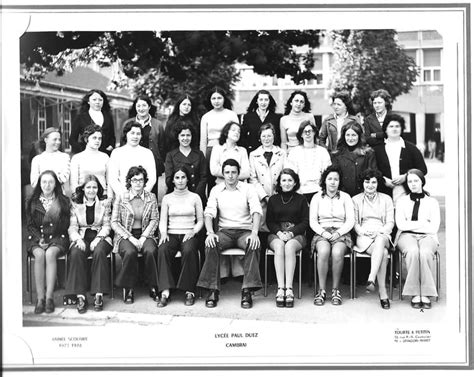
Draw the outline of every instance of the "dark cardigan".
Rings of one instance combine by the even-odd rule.
[[[261,126],[266,123],[270,123],[274,126],[275,130],[275,136],[274,145],[279,146],[281,145],[280,128],[280,119],[282,115],[271,112],[269,112],[263,122],[262,122],[260,118],[256,112],[252,111],[243,115],[242,127],[241,136],[239,144],[247,149],[248,154],[258,148],[261,144],[259,138],[259,131]]]
[[[281,222],[290,222],[296,225],[294,227],[286,230],[290,231],[295,235],[304,235],[309,225],[309,208],[307,200],[302,194],[294,193],[293,199],[288,204],[283,204],[281,198],[281,194],[275,194],[269,198],[266,217],[266,222],[269,229],[272,234],[277,234],[277,232],[283,230],[281,226]]]

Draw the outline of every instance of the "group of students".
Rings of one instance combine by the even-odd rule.
[[[151,298],[161,307],[167,306],[172,290],[184,291],[184,305],[193,305],[197,287],[207,289],[206,307],[215,307],[218,303],[221,277],[243,274],[241,304],[244,309],[252,307],[252,292],[262,287],[259,269],[259,259],[263,243],[275,252],[275,268],[278,287],[275,299],[277,307],[294,307],[294,296],[292,287],[297,251],[309,248],[316,254],[319,288],[314,298],[315,306],[326,302],[326,281],[331,260],[332,276],[331,304],[342,304],[339,287],[344,255],[352,249],[372,255],[366,291],[374,291],[377,281],[382,309],[390,308],[385,282],[388,251],[393,245],[399,246],[406,258],[408,272],[403,294],[412,296],[412,307],[431,307],[430,297],[438,295],[432,274],[433,257],[438,245],[437,236],[440,220],[439,203],[424,191],[426,168],[423,157],[415,146],[402,138],[404,118],[391,112],[391,97],[385,90],[374,91],[371,97],[375,112],[365,118],[363,125],[353,113],[349,93],[335,93],[332,98],[333,114],[327,117],[320,128],[316,124],[306,92],[297,90],[291,94],[282,117],[275,113],[276,102],[268,91],[258,90],[240,122],[226,93],[220,88],[213,88],[207,99],[208,110],[199,121],[193,100],[187,94],[178,100],[164,128],[154,116],[156,109],[148,97],[139,95],[133,103],[129,119],[122,125],[121,147],[115,148],[114,127],[106,95],[99,90],[92,90],[84,96],[80,112],[73,124],[69,140],[74,156],[60,152],[61,134],[57,128],[47,128],[42,137],[43,151],[31,161],[31,184],[34,189],[27,202],[28,251],[35,257],[36,313],[55,311],[53,293],[56,277],[56,258],[62,253],[70,253],[65,294],[77,295],[77,310],[83,314],[88,308],[87,291],[92,293],[94,310],[103,310],[103,296],[112,292],[107,257],[111,251],[120,255],[123,264],[114,284],[123,288],[123,301],[128,304],[134,303],[134,290],[140,278],[147,284]],[[157,180],[164,171],[167,190],[158,213]],[[219,253],[231,247],[245,249],[244,258],[223,259]],[[182,257],[179,277],[173,275],[173,261],[179,251]],[[202,270],[199,264],[199,249],[205,248]],[[143,255],[143,272],[139,272],[138,255]],[[91,255],[92,267],[89,273],[88,259]],[[393,238],[395,224],[398,230]]]

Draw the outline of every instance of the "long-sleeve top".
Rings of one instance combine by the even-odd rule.
[[[82,140],[82,135],[86,126],[96,123],[92,119],[88,111],[77,114],[77,117],[73,120],[69,140],[72,152],[75,154],[81,152],[85,149],[85,144]],[[107,147],[111,146],[115,149],[116,144],[114,123],[112,116],[109,112],[102,112],[104,120],[102,126],[102,142],[99,150],[105,153],[111,154],[107,151]]]
[[[91,225],[87,223],[86,211],[87,207],[84,203],[73,203],[71,208],[70,225],[68,231],[69,237],[71,242],[77,241],[79,239],[83,239],[87,228],[89,229],[97,231],[97,236],[103,237],[108,243],[112,245],[111,238],[109,236],[111,228],[110,218],[111,214],[110,202],[106,200],[99,200],[96,198],[94,209],[94,219]]]
[[[420,199],[420,204],[418,212],[418,220],[414,221],[411,220],[415,202],[410,199],[410,195],[406,195],[397,200],[395,215],[395,220],[398,231],[395,242],[397,242],[401,232],[409,232],[422,233],[431,236],[438,242],[438,238],[437,234],[440,224],[440,209],[438,201],[434,198],[426,195],[424,198]]]
[[[269,165],[264,154],[265,150],[261,146],[249,154],[250,169],[250,176],[249,183],[256,185],[258,184],[262,186],[268,196],[274,195],[278,177],[284,166],[286,161],[286,152],[277,146],[273,146],[271,153],[272,153]]]
[[[341,152],[336,152],[331,154],[331,159],[333,164],[337,164],[341,169],[342,173],[342,179],[341,186],[342,190],[348,193],[351,197],[363,191],[363,187],[359,178],[360,174],[365,170],[369,168],[376,168],[375,154],[370,147],[366,147],[362,148],[357,148],[353,151],[345,150]]]
[[[262,208],[257,194],[253,186],[244,182],[239,181],[235,189],[228,189],[224,182],[213,187],[210,193],[204,215],[213,218],[218,217],[218,225],[219,229],[239,229],[252,230],[252,217],[254,213],[262,214]]]
[[[216,145],[213,147],[210,159],[210,171],[212,175],[216,177],[216,183],[220,183],[224,181],[222,173],[222,166],[225,161],[230,158],[234,159],[239,163],[240,167],[239,180],[243,181],[250,177],[250,168],[249,161],[246,149],[239,146],[229,147],[225,144],[221,145]]]
[[[287,147],[294,147],[299,145],[299,142],[296,136],[300,125],[304,121],[310,121],[315,126],[315,121],[314,117],[311,113],[307,113],[303,112],[297,113],[290,112],[289,114],[281,117],[280,122],[280,127],[281,133],[286,132],[287,141]],[[286,147],[282,145],[282,149]],[[282,135],[281,139],[284,140]]]
[[[132,231],[135,218],[133,207],[131,202],[132,200],[130,191],[127,191],[117,197],[113,205],[111,224],[112,229],[115,233],[114,238],[114,247],[113,252],[117,254],[119,244],[122,239],[127,239],[132,236],[131,230]],[[156,240],[155,232],[159,224],[159,214],[156,196],[152,193],[144,191],[143,209],[141,218],[142,228],[142,236],[148,238],[152,238]]]
[[[186,156],[181,152],[179,148],[175,148],[166,155],[165,168],[166,183],[168,188],[173,187],[172,181],[173,179],[173,171],[179,166],[186,166],[191,174],[191,178],[188,184],[188,188],[191,192],[195,192],[200,196],[202,200],[205,200],[205,192],[207,181],[207,167],[206,160],[203,153],[197,149],[191,149],[190,153]]]
[[[340,235],[343,235],[351,231],[355,224],[354,209],[353,203],[350,196],[346,193],[342,191],[338,191],[338,193],[332,198],[319,192],[313,196],[310,205],[310,226],[318,235],[322,235],[325,230],[324,228],[331,227],[337,228]]]
[[[242,128],[240,142],[241,145],[246,148],[249,154],[260,146],[259,133],[261,126],[266,123],[270,123],[274,126],[275,130],[275,134],[274,145],[279,146],[281,145],[280,122],[281,114],[277,114],[273,112],[268,112],[265,117],[263,122],[260,117],[255,111],[252,111],[244,114],[242,122]]]
[[[129,123],[133,122],[137,122],[142,124],[142,138],[140,141],[140,145],[147,148],[151,150],[155,159],[156,171],[157,176],[160,176],[164,171],[165,149],[165,134],[164,125],[157,119],[150,116],[149,120],[145,123],[141,123],[137,118],[131,118],[125,121],[122,127],[122,129]],[[146,132],[147,137],[144,137],[144,133],[143,130],[147,127],[149,127],[149,131]]]
[[[283,203],[282,194],[275,194],[269,198],[266,217],[266,223],[271,233],[275,234],[279,231],[285,230],[290,231],[295,235],[303,235],[306,231],[309,225],[309,207],[306,198],[302,195],[294,192],[291,200],[288,194],[283,194],[286,199]],[[282,222],[289,222],[294,224],[293,227],[284,229],[280,226]]]
[[[321,175],[328,166],[331,165],[331,159],[327,150],[323,147],[317,145],[312,148],[307,148],[300,145],[290,150],[285,166],[293,169],[299,176],[301,185],[299,191],[304,194],[309,193],[314,193],[320,191],[320,179]]]
[[[117,197],[118,196],[126,191],[126,177],[129,170],[132,166],[143,166],[147,172],[148,176],[148,181],[145,186],[146,191],[151,191],[156,181],[156,170],[154,157],[152,152],[148,149],[141,146],[132,147],[127,145],[123,146],[113,150],[109,160],[107,174],[109,189],[109,194],[111,188]]]
[[[63,152],[58,151],[54,152],[47,152],[45,151],[38,155],[33,158],[31,164],[30,180],[32,187],[35,187],[38,182],[38,179],[42,172],[48,170],[52,170],[56,175],[60,183],[64,185],[64,183],[68,182],[70,174],[70,159],[68,154]]]
[[[201,119],[200,130],[200,149],[205,155],[207,147],[212,147],[218,144],[222,129],[224,128],[225,124],[230,121],[234,121],[240,124],[237,114],[233,111],[225,108],[218,111],[212,110],[204,114]]]
[[[161,205],[161,212],[160,225],[159,225],[161,236],[168,233],[171,234],[185,234],[192,230],[197,234],[204,224],[203,215],[203,209],[201,199],[197,194],[187,190],[181,192],[176,190],[171,193],[164,196]]]
[[[354,229],[357,235],[362,236],[365,231],[377,231],[390,236],[394,225],[394,207],[392,199],[388,195],[378,192],[377,192],[373,200],[369,200],[364,193],[358,194],[352,198],[354,204],[355,216],[355,224]]]
[[[340,131],[344,125],[354,120],[358,124],[360,124],[360,120],[357,116],[349,115],[343,119],[338,124],[338,120],[334,114],[330,114],[325,120],[324,118],[321,128],[319,132],[319,142],[321,146],[327,147],[328,151],[336,151],[338,138]]]
[[[72,192],[79,186],[83,184],[86,175],[95,175],[101,184],[106,193],[107,185],[106,174],[109,157],[107,154],[99,151],[93,151],[87,149],[75,155],[71,158],[70,173],[70,185]]]

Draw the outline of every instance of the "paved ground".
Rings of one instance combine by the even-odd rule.
[[[230,281],[223,286],[218,306],[212,309],[206,308],[203,299],[198,299],[193,307],[184,307],[182,294],[173,294],[171,303],[165,308],[157,308],[155,303],[149,298],[144,287],[136,291],[136,302],[132,305],[126,305],[122,302],[120,289],[116,289],[116,296],[113,300],[105,298],[105,311],[98,313],[91,310],[80,316],[74,306],[67,307],[59,306],[53,314],[34,315],[33,305],[29,304],[28,295],[24,292],[24,326],[104,325],[122,323],[149,325],[172,324],[181,321],[206,324],[218,320],[224,323],[231,323],[239,320],[298,323],[342,323],[349,320],[352,324],[366,322],[368,318],[379,323],[397,323],[402,316],[406,322],[421,323],[438,322],[446,313],[445,245],[444,206],[444,164],[428,161],[429,174],[427,188],[440,202],[442,210],[442,221],[440,234],[441,276],[441,296],[439,301],[433,304],[433,309],[423,311],[411,309],[408,298],[400,302],[398,298],[398,290],[394,290],[394,299],[390,310],[381,310],[377,293],[367,294],[363,286],[357,286],[357,297],[354,301],[349,298],[349,285],[342,285],[343,304],[340,308],[327,303],[322,307],[313,306],[313,287],[303,283],[302,299],[296,299],[294,308],[276,308],[274,301],[276,286],[271,284],[267,298],[263,296],[263,289],[254,295],[254,308],[247,310],[240,308],[240,282]],[[55,293],[55,304],[62,303],[63,289],[58,289]],[[23,281],[26,282],[26,275],[24,271]]]

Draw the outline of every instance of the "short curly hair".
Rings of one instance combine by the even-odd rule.
[[[372,168],[368,168],[360,173],[359,177],[359,181],[362,188],[363,186],[364,181],[369,180],[372,178],[376,178],[377,180],[377,190],[378,192],[381,187],[383,187],[384,183],[383,174],[377,169]]]
[[[131,186],[131,179],[136,176],[142,174],[143,174],[144,179],[144,183],[145,185],[148,181],[148,174],[146,170],[143,166],[139,165],[140,166],[132,166],[129,170],[126,176],[126,186],[127,190],[129,190]]]

